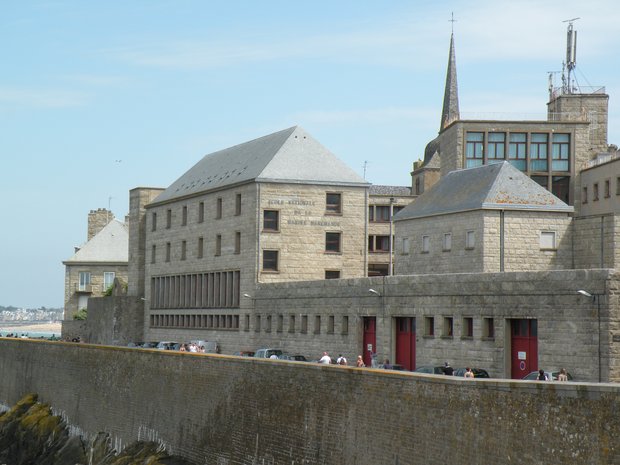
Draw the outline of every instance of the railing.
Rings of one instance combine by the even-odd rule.
[[[75,283],[75,291],[78,292],[87,293],[91,293],[93,292],[92,285],[90,284],[85,284]]]

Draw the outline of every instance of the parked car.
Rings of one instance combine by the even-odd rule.
[[[444,375],[444,367],[442,366],[421,366],[412,371],[416,373],[435,374]]]
[[[558,380],[559,370],[557,371],[549,372],[545,371],[546,378],[550,381],[556,381]],[[536,380],[538,376],[539,372],[537,371],[533,371],[521,379],[526,380]],[[572,375],[571,374],[567,372],[568,381],[572,381],[573,379]]]
[[[299,361],[306,362],[307,360],[308,359],[304,356],[299,354],[290,355],[292,354],[284,354],[279,355],[278,358],[284,360],[295,361]]]
[[[179,350],[181,343],[172,341],[162,341],[157,344],[156,349],[163,350]]]
[[[270,348],[261,348],[256,351],[254,355],[255,358],[269,358],[273,355],[280,357],[283,353],[284,352],[280,349]]]
[[[235,356],[248,357],[254,357],[255,353],[254,351],[238,351],[232,354]]]
[[[470,368],[474,375],[474,378],[490,378],[489,374],[488,373],[485,369],[475,368]],[[465,372],[467,368],[457,368],[456,370],[455,368],[453,375],[456,376],[464,377]]]

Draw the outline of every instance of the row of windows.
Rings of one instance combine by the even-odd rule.
[[[404,208],[404,206],[391,205],[370,205],[368,214],[369,222],[390,222],[390,206],[392,209],[392,215],[396,214]]]
[[[342,193],[327,192],[326,195],[325,214],[342,214]],[[197,203],[197,222],[202,224],[205,220],[205,210],[206,206],[204,200]],[[216,199],[214,216],[214,219],[221,219],[223,216],[223,200],[221,197]],[[234,215],[237,216],[241,215],[242,209],[242,196],[238,193],[235,197],[235,206]],[[181,211],[181,226],[185,226],[188,224],[189,206],[183,205]],[[173,220],[173,213],[171,208],[166,210],[165,229],[171,229]],[[158,227],[158,217],[157,212],[152,212],[151,221],[151,227],[152,231],[156,231]]]
[[[441,326],[436,329],[436,318],[433,316],[424,316],[424,332],[422,336],[432,338],[438,336],[445,338],[453,338],[458,335],[454,335],[454,317],[450,316],[441,317]],[[460,337],[464,339],[474,339],[474,318],[465,316],[462,321]],[[482,332],[481,337],[487,339],[493,339],[495,336],[494,319],[489,317],[482,318]]]
[[[607,179],[603,181],[603,192],[604,198],[611,198],[611,179]],[[599,184],[598,182],[592,184],[592,201],[597,201],[600,199]],[[582,187],[582,203],[588,203],[589,195],[588,186]],[[620,177],[616,177],[616,190],[615,194],[616,196],[620,195]]]
[[[188,315],[166,314],[155,314],[150,316],[150,326],[154,328],[185,328],[208,329],[230,329],[239,330],[239,315]]]
[[[78,275],[77,291],[86,292],[92,292],[91,279],[92,277],[91,272],[85,271],[81,271]],[[112,286],[115,278],[115,272],[103,272],[103,281],[102,292],[104,292]]]
[[[303,315],[293,314],[287,315],[279,314],[277,315],[254,315],[254,322],[253,327],[256,332],[282,332],[287,331],[291,333],[299,332],[303,334],[310,331],[314,334],[320,334],[323,330],[328,334],[335,334],[335,315],[324,316],[320,315],[314,315],[312,328],[309,328],[309,315]],[[348,334],[349,330],[349,317],[345,315],[340,318],[340,334]],[[246,331],[250,330],[250,315],[245,315],[245,323],[244,328]]]
[[[150,309],[197,308],[210,308],[239,307],[240,281],[240,271],[224,271],[218,272],[152,277],[151,280]]]
[[[570,134],[543,133],[466,132],[465,163],[466,168],[507,161],[521,171],[536,171],[540,172],[557,171],[566,172],[570,171]]]
[[[198,258],[204,258],[205,254],[205,242],[203,237],[199,237],[196,242],[195,257]],[[178,258],[182,261],[188,259],[188,247],[187,240],[182,240],[179,245]],[[222,253],[222,234],[216,234],[213,255],[219,257]],[[234,239],[233,254],[241,254],[241,233],[237,231],[234,234]],[[172,258],[172,242],[167,242],[164,249],[165,253],[164,258],[164,262],[170,262]],[[151,263],[157,263],[157,247],[154,243],[151,247]]]

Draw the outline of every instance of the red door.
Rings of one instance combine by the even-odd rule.
[[[400,317],[396,319],[396,364],[402,365],[407,370],[411,371],[415,369],[415,338],[416,334],[415,319],[414,317]]]
[[[364,327],[363,336],[363,342],[362,353],[364,362],[367,367],[372,367],[372,354],[376,353],[376,317],[363,317],[363,323]]]
[[[521,379],[532,371],[538,370],[537,331],[537,320],[533,319],[515,319],[511,321],[511,377],[514,379]]]

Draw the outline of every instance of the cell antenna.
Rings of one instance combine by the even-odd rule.
[[[579,17],[563,21],[564,22],[568,22],[567,33],[566,59],[565,62],[566,71],[567,73],[565,78],[564,74],[562,78],[565,93],[572,93],[574,89],[573,80],[571,76],[576,65],[577,32],[573,27],[573,22],[579,19]]]

